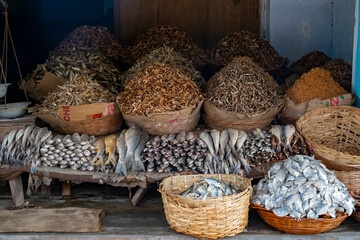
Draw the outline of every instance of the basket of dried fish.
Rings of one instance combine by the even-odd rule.
[[[353,213],[354,209],[355,200],[351,197],[344,184],[337,179],[334,173],[326,168],[325,165],[311,157],[304,155],[296,155],[280,163],[275,164],[269,171],[267,176],[260,180],[258,184],[254,188],[255,193],[252,200],[252,206],[266,223],[279,230],[287,233],[298,234],[316,234],[326,232],[340,225],[347,217]]]
[[[56,90],[49,94],[43,103],[28,110],[32,112],[42,120],[50,124],[51,128],[60,133],[67,134],[79,133],[97,136],[109,134],[119,130],[122,122],[121,114],[115,102],[116,97],[97,83],[85,76],[77,76],[76,74],[70,83],[60,86]]]
[[[223,130],[229,128],[241,129],[248,132],[258,128],[263,128],[268,125],[282,108],[284,101],[277,92],[277,83],[273,78],[260,67],[247,57],[241,57],[239,58],[234,58],[232,62],[211,78],[207,84],[205,89],[204,118],[207,124],[212,128]]]
[[[249,57],[266,71],[276,70],[281,68],[287,64],[288,60],[280,56],[273,47],[269,43],[259,36],[255,34],[244,30],[239,32],[235,32],[224,38],[211,50],[210,62],[215,65],[219,66],[220,68],[224,67],[232,61],[236,57],[246,56]]]
[[[219,239],[228,236],[233,236],[243,231],[248,222],[248,214],[252,189],[250,180],[240,176],[232,174],[228,175],[222,174],[214,175],[195,175],[175,176],[167,178],[160,184],[159,190],[162,196],[166,218],[171,228],[179,232],[201,238]]]
[[[329,168],[333,170],[344,171],[360,171],[360,145],[358,141],[360,132],[360,109],[349,106],[337,106],[339,107],[324,108],[316,109],[306,113],[296,123],[297,128],[304,137],[312,152],[314,154]]]
[[[133,45],[128,47],[126,51],[122,52],[122,60],[126,63],[133,64],[135,61],[149,53],[151,51],[160,47],[167,46],[172,48],[176,51],[180,53],[197,67],[199,68],[204,67],[207,61],[207,55],[206,51],[200,48],[191,38],[187,33],[181,30],[176,27],[167,25],[153,27],[148,30],[143,34],[139,35]]]
[[[200,117],[200,110],[202,105],[203,97],[199,88],[196,84],[176,68],[163,63],[151,63],[144,69],[135,75],[135,77],[126,85],[125,90],[118,95],[117,100],[118,105],[127,125],[132,126],[137,125],[148,132],[151,135],[161,135],[175,133],[182,131],[191,131],[196,125]]]

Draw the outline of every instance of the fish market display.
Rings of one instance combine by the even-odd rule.
[[[301,59],[300,59],[291,65],[291,68],[297,69],[301,69],[303,71],[307,72],[314,68],[324,66],[327,62],[331,60],[332,59],[325,54],[325,53],[318,51],[313,51],[301,57]]]
[[[256,64],[260,66],[267,71],[278,69],[287,63],[287,60],[281,57],[276,51],[269,43],[259,36],[255,34],[248,31],[241,31],[239,32],[235,32],[228,36],[222,39],[211,51],[211,62],[216,65],[223,67],[227,65],[236,57],[241,57],[246,56],[252,59]]]
[[[192,132],[185,132],[183,131],[177,134],[164,135],[155,137],[146,142],[145,147],[141,155],[141,159],[146,165],[146,170],[150,172],[154,171],[158,172],[185,171],[191,170],[200,173],[205,173],[205,160],[207,151],[207,146]]]
[[[158,62],[170,65],[170,66],[178,68],[180,71],[196,83],[199,88],[200,88],[206,83],[200,72],[196,70],[190,61],[186,59],[179,53],[175,51],[169,47],[165,46],[160,48],[159,48],[152,51],[148,54],[144,56],[137,60],[133,66],[120,77],[120,82],[123,89],[129,81],[133,79],[135,75],[146,67],[149,63]]]
[[[107,81],[111,83],[117,84],[120,75],[120,71],[113,65],[113,63],[104,56],[98,53],[88,52],[75,52],[70,55],[66,55],[54,56],[48,58],[45,63],[37,65],[37,68],[30,74],[25,77],[27,81],[31,79],[36,83],[39,83],[42,79],[45,73],[46,72],[50,72],[58,76],[70,81],[75,74],[82,75],[86,75],[94,80],[103,81]]]
[[[26,166],[29,164],[35,165],[36,162],[40,155],[41,144],[52,137],[52,132],[46,128],[40,128],[32,125],[25,128],[11,131],[8,135],[6,135],[2,143],[0,153],[0,163],[11,164],[17,164]]]
[[[136,74],[134,78],[126,85],[125,90],[118,95],[118,104],[123,114],[132,115],[146,115],[154,113],[161,113],[171,111],[181,110],[196,104],[203,99],[203,97],[200,90],[193,81],[182,73],[178,69],[168,65],[160,63],[152,63],[140,72]]]
[[[326,215],[335,219],[337,212],[346,212],[350,216],[354,209],[355,200],[349,194],[344,184],[337,179],[333,172],[330,171],[320,162],[311,157],[303,155],[296,155],[280,163],[275,164],[270,170],[265,178],[259,181],[255,188],[255,193],[252,202],[272,211],[276,215],[280,217],[289,216],[301,220],[301,218],[316,219]]]
[[[207,83],[205,91],[205,99],[220,109],[246,114],[249,116],[263,113],[271,109],[279,109],[283,104],[283,100],[277,92],[278,85],[274,79],[260,67],[247,57],[242,57],[238,58],[235,58],[224,68],[213,76]]]
[[[241,130],[231,129],[220,131],[214,129],[203,131],[200,135],[200,139],[207,145],[208,151],[206,154],[205,173],[216,174],[227,174],[231,173],[238,174],[242,174],[241,168],[243,168],[248,172],[250,171],[250,167],[247,161],[244,157],[242,150],[244,144],[247,138],[247,134]]]
[[[149,53],[151,51],[160,47],[167,46],[182,54],[185,58],[190,60],[196,66],[204,66],[206,62],[207,56],[206,52],[202,49],[195,43],[194,43],[189,35],[175,27],[171,26],[164,25],[151,28],[145,33],[138,36],[134,44],[128,48],[128,53],[122,57],[125,62],[133,64],[135,61]]]
[[[36,161],[36,166],[40,165],[41,166],[59,167],[63,169],[68,168],[75,170],[77,169],[85,171],[91,171],[95,170],[95,165],[91,162],[96,153],[94,145],[93,145],[96,140],[95,136],[89,136],[85,134],[79,135],[77,132],[72,135],[56,135],[53,137],[48,139],[41,144],[40,153],[40,157]]]
[[[300,134],[296,131],[295,126],[291,125],[282,126],[280,125],[275,125],[269,130],[265,130],[257,129],[248,134],[248,137],[242,149],[244,157],[249,163],[250,167],[255,167],[260,166],[264,163],[274,162],[286,159],[291,156],[298,154],[302,154],[305,155],[309,154],[305,142]]]
[[[347,92],[351,92],[352,80],[352,66],[341,59],[337,59],[329,61],[321,68],[323,68],[328,71],[331,72],[331,75],[335,81],[339,83]]]
[[[102,26],[88,26],[84,25],[77,28],[72,32],[68,34],[65,38],[54,50],[50,52],[49,56],[68,56],[78,52],[96,52],[104,56],[112,58],[115,60],[119,57],[119,50],[122,48],[113,35],[109,32],[107,28]]]
[[[323,100],[342,95],[347,93],[344,88],[343,88],[331,77],[330,72],[325,70],[321,68],[315,68],[306,73],[304,73],[299,79],[295,81],[294,85],[285,93],[284,98],[288,98],[296,104],[306,102],[315,99],[319,98]]]
[[[226,196],[236,194],[239,192],[232,186],[231,181],[229,184],[223,181],[212,178],[204,178],[204,180],[195,183],[189,188],[181,193],[180,192],[180,196],[197,199],[201,199],[199,200],[205,199],[208,197],[215,197]]]
[[[75,75],[73,79],[68,83],[58,87],[55,91],[51,92],[41,104],[34,107],[31,111],[38,113],[41,113],[54,110],[57,111],[60,105],[68,105],[72,106],[77,105],[82,105],[95,103],[106,102],[114,102],[116,97],[116,96],[111,93],[95,81],[92,80],[86,76]]]

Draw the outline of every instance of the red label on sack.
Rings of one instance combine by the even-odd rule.
[[[338,106],[339,104],[339,98],[338,97],[336,98],[331,98],[330,101],[330,106]]]
[[[102,118],[103,114],[101,113],[97,114],[92,115],[92,119]]]
[[[179,118],[175,118],[177,119],[173,119],[169,121],[171,123],[180,121],[179,120]]]
[[[64,121],[69,122],[70,120],[70,106],[64,106],[62,107],[63,113],[63,117]]]
[[[114,104],[109,104],[108,107],[108,115],[114,115],[115,113],[115,108]]]

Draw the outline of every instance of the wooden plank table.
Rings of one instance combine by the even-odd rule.
[[[32,174],[32,175],[40,177],[46,177],[52,179],[57,179],[63,181],[62,195],[71,195],[71,182],[83,182],[92,183],[107,184],[118,187],[127,187],[129,188],[140,187],[131,199],[133,206],[137,205],[143,197],[150,183],[155,183],[160,181],[169,176],[197,174],[193,172],[174,172],[168,173],[146,172],[141,172],[134,174],[130,173],[127,177],[121,176],[122,177],[117,176],[113,173],[106,175],[102,172],[95,172],[67,169],[63,169],[56,167],[49,167],[39,166],[36,173]],[[30,166],[12,165],[4,164],[0,166],[0,180],[9,181],[11,191],[15,207],[20,206],[24,203],[23,185],[21,178],[21,174],[25,172],[30,173]],[[246,173],[245,176],[249,178],[262,178],[274,163],[266,163],[258,167],[252,169],[250,173]],[[50,195],[51,191],[50,186],[43,184],[42,187],[41,192],[46,195]]]

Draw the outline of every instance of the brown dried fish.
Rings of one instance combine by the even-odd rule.
[[[203,66],[206,64],[207,55],[206,52],[193,42],[191,38],[187,33],[182,31],[177,28],[172,26],[165,25],[151,28],[145,33],[138,36],[134,44],[127,49],[127,53],[122,55],[123,61],[132,64],[138,59],[147,54],[152,50],[156,49],[163,46],[167,46],[172,48],[176,51],[180,53],[186,58],[191,60],[196,67]]]
[[[234,58],[233,61],[210,79],[206,86],[205,93],[205,98],[217,107],[229,111],[240,112],[249,116],[265,112],[271,109],[277,109],[282,106],[283,100],[276,90],[278,85],[274,79],[260,67],[256,64],[248,57],[242,57],[238,58]]]
[[[269,43],[259,36],[255,34],[244,30],[239,32],[235,32],[224,38],[220,41],[217,44],[211,51],[211,63],[218,66],[223,67],[230,63],[234,57],[248,56],[256,63],[267,71],[278,69],[287,64],[288,60],[280,56],[273,47]]]
[[[70,55],[76,52],[97,52],[107,57],[109,57],[115,60],[119,58],[119,52],[122,47],[115,37],[110,33],[106,27],[102,26],[88,26],[84,25],[77,28],[72,32],[68,34],[65,38],[54,50],[50,52],[49,57],[53,56],[66,55]]]
[[[308,53],[300,58],[302,59],[300,59],[291,65],[291,68],[302,72],[307,72],[314,68],[324,66],[327,62],[331,60],[332,59],[325,54],[325,53],[319,51],[315,51]]]
[[[145,68],[149,63],[158,62],[166,64],[178,68],[181,72],[187,76],[196,83],[199,88],[202,88],[205,83],[205,81],[200,72],[196,70],[191,61],[184,58],[182,55],[171,48],[166,46],[159,48],[152,51],[148,54],[144,56],[137,60],[135,64],[126,72],[120,77],[120,82],[123,89],[136,74]]]
[[[331,72],[331,75],[335,81],[339,83],[347,92],[351,92],[352,80],[352,66],[341,59],[334,59],[336,60],[331,60],[326,63],[322,68],[326,70]]]
[[[135,75],[135,77],[126,85],[125,90],[118,95],[117,101],[123,114],[134,115],[147,115],[153,113],[162,113],[164,112],[180,110],[192,105],[196,104],[203,99],[200,89],[196,85],[195,83],[177,69],[168,65],[160,63],[151,63],[143,70]]]
[[[114,102],[116,97],[106,89],[96,82],[92,80],[88,77],[83,75],[75,75],[70,82],[64,85],[60,86],[54,91],[49,94],[46,98],[43,103],[32,108],[31,111],[37,113],[41,113],[58,109],[59,105],[68,105],[72,106],[77,105],[82,105],[95,103],[106,102]]]

